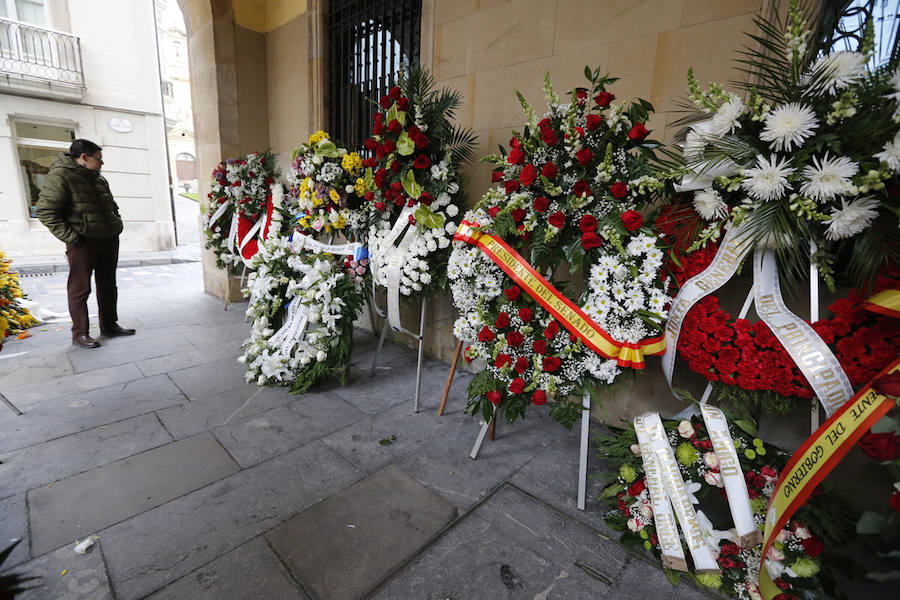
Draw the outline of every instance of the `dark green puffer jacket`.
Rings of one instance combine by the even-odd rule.
[[[97,239],[112,238],[123,231],[123,222],[106,180],[99,172],[87,169],[65,154],[61,154],[53,163],[41,189],[36,209],[36,215],[55,237],[66,243],[75,243],[82,238]]]

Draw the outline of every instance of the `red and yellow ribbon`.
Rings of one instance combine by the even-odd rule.
[[[896,289],[888,289],[875,294],[862,304],[864,308],[873,312],[897,318],[900,318],[900,290]]]
[[[898,358],[858,392],[823,424],[795,453],[782,471],[769,502],[764,533],[764,542],[759,575],[759,589],[766,600],[770,600],[782,592],[772,580],[765,566],[765,557],[779,533],[794,514],[806,501],[817,486],[871,427],[895,405],[894,400],[877,392],[872,386],[874,381],[885,375],[900,371],[900,358]]]
[[[665,352],[665,340],[663,336],[647,339],[635,344],[615,340],[576,305],[556,289],[529,264],[523,257],[497,236],[481,232],[470,223],[462,221],[453,239],[475,245],[483,252],[536,301],[553,315],[565,328],[584,342],[591,350],[609,359],[616,359],[619,366],[639,369],[644,367],[644,355],[659,355]]]

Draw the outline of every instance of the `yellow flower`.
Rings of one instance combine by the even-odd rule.
[[[315,133],[309,136],[309,145],[315,144],[324,139],[329,139],[329,134],[322,130],[319,130]]]
[[[313,184],[311,178],[307,177],[302,181],[301,186],[301,188],[300,186],[301,191],[311,191],[313,188]]]
[[[345,228],[347,224],[346,221],[345,217],[342,213],[337,221],[334,224],[334,228],[337,229],[341,229]]]
[[[312,197],[312,203],[314,207],[317,207],[323,204],[324,201],[320,196],[316,195]]]
[[[363,178],[358,178],[355,183],[355,194],[360,197],[363,197],[367,191],[367,187]]]
[[[341,198],[339,194],[336,190],[332,189],[329,192],[329,196],[331,199],[335,204],[339,204],[341,199]]]
[[[355,152],[352,152],[345,155],[342,159],[342,168],[349,173],[355,175],[360,171],[362,164],[362,160],[359,154]]]
[[[309,228],[310,224],[310,220],[309,216],[305,216],[298,220],[298,225],[303,228]]]

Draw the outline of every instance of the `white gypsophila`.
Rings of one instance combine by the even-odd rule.
[[[813,164],[805,166],[802,172],[805,180],[800,189],[801,194],[817,202],[827,201],[837,196],[846,194],[852,187],[850,180],[859,170],[858,164],[846,157],[831,157],[826,153],[821,160],[817,157],[813,157]]]
[[[863,197],[851,201],[841,200],[841,208],[835,208],[826,222],[828,227],[825,233],[827,239],[832,241],[849,238],[858,234],[868,228],[878,215],[879,202],[877,198],[869,197]]]
[[[793,173],[795,169],[788,167],[790,159],[786,158],[780,162],[776,154],[767,159],[762,155],[757,155],[757,167],[743,169],[742,174],[747,178],[740,183],[752,198],[763,201],[769,201],[774,200],[782,196],[788,187],[787,177]]]
[[[709,128],[710,134],[716,137],[721,137],[733,133],[734,130],[741,127],[739,120],[743,113],[746,107],[740,97],[735,94],[729,94],[729,100],[721,105],[717,111],[712,117]]]
[[[874,157],[887,164],[894,172],[900,172],[900,130],[895,135],[894,139],[885,143],[883,151],[874,155]]]
[[[828,94],[832,94],[849,86],[864,77],[866,73],[866,56],[858,52],[842,51],[822,56],[811,66],[801,79],[801,85],[808,86],[815,84],[820,87],[821,91]]]
[[[791,151],[795,146],[799,148],[805,139],[813,135],[819,124],[815,114],[811,107],[794,102],[774,108],[766,117],[763,130],[760,135],[760,139],[769,142],[770,149],[782,151]]]
[[[728,206],[723,200],[719,192],[709,186],[705,189],[695,192],[693,202],[696,211],[702,218],[708,221],[725,218],[728,214]]]

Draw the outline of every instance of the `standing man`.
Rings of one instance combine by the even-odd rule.
[[[97,348],[101,344],[89,336],[89,323],[87,301],[91,291],[91,274],[95,277],[101,336],[133,335],[136,330],[122,328],[117,323],[117,290],[115,273],[118,259],[119,235],[123,229],[123,222],[106,180],[100,173],[103,164],[101,147],[88,140],[78,139],[73,141],[68,154],[63,154],[54,161],[42,187],[36,209],[37,216],[53,235],[65,243],[69,270],[67,289],[69,310],[72,321],[73,344],[87,348]]]

